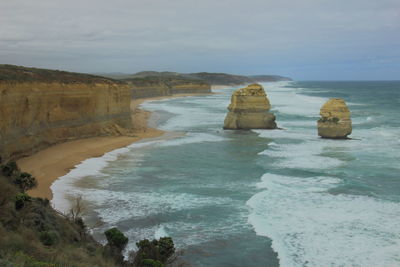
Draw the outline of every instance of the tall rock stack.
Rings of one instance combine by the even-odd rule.
[[[330,98],[321,108],[320,113],[321,117],[318,121],[318,135],[324,138],[339,139],[344,139],[351,134],[352,130],[352,125],[350,116],[350,112],[344,100],[337,98]]]
[[[229,111],[224,122],[224,129],[276,129],[275,116],[273,113],[269,112],[271,106],[264,90],[262,86],[258,84],[252,84],[246,87],[236,90],[231,97],[231,103],[228,108]]]

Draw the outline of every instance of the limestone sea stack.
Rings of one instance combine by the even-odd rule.
[[[318,121],[318,135],[324,138],[341,139],[347,138],[347,136],[351,134],[352,130],[352,125],[350,116],[350,112],[344,100],[337,98],[330,98],[321,108],[320,113],[321,117]]]
[[[258,84],[252,84],[246,87],[236,90],[231,97],[231,102],[228,108],[229,111],[224,122],[224,129],[273,129],[277,128],[275,121],[275,115],[269,111],[271,107],[270,103],[262,86]]]

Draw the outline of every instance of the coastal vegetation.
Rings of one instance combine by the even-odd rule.
[[[104,247],[96,241],[88,234],[88,230],[81,216],[81,207],[76,207],[68,214],[63,214],[53,209],[47,199],[30,197],[25,191],[37,185],[36,179],[29,174],[21,172],[15,162],[10,162],[0,167],[0,266],[27,266],[32,267],[79,266],[102,266],[106,267],[121,266],[164,266],[175,252],[174,244],[171,238],[163,238],[151,241],[146,239],[138,242],[138,252],[131,252],[128,260],[124,260],[123,253],[129,239],[117,228],[112,228],[105,232],[107,243]]]

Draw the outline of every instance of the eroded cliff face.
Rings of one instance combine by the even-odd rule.
[[[352,125],[350,116],[350,112],[344,100],[337,98],[330,98],[321,108],[320,112],[321,118],[317,121],[318,131],[318,135],[324,138],[340,139],[347,138],[347,136],[351,134],[352,130]]]
[[[142,98],[163,96],[167,96],[175,94],[189,94],[197,93],[202,94],[207,93],[211,93],[211,86],[203,81],[197,80],[184,79],[176,77],[145,77],[130,79],[125,80],[132,86],[132,98]]]
[[[131,129],[130,108],[130,102],[131,98],[130,87],[127,85],[110,81],[80,82],[69,82],[42,81],[38,82],[20,81],[12,81],[2,80],[0,84],[0,156],[2,161],[18,158],[22,156],[31,154],[50,145],[74,139],[105,135],[122,135],[127,134],[127,129]]]
[[[273,129],[277,128],[275,121],[275,115],[269,111],[271,107],[265,92],[262,86],[258,84],[252,84],[244,88],[238,89],[233,94],[231,98],[231,103],[228,108],[229,111],[224,122],[224,129]]]

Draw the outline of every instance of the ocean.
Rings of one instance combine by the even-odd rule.
[[[129,237],[128,249],[135,249],[135,242],[144,238],[172,237],[178,249],[182,249],[184,259],[196,266],[400,266],[400,82],[347,82],[280,82],[263,84],[277,119],[277,124],[283,130],[262,130],[234,131],[221,129],[234,88],[216,90],[213,95],[185,97],[145,102],[142,107],[153,112],[153,118],[161,129],[175,133],[167,138],[146,140],[108,153],[102,157],[86,160],[52,185],[54,206],[63,212],[69,209],[69,200],[80,194],[86,203],[85,218],[96,238],[104,243],[103,231],[115,225]],[[350,140],[331,140],[318,138],[316,126],[320,108],[331,97],[343,98],[351,110],[353,129]]]

